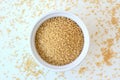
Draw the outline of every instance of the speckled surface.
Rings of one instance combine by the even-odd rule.
[[[0,80],[120,80],[120,0],[55,0],[22,0],[0,0]],[[43,15],[51,11],[55,11],[58,10],[64,10],[72,13],[76,15],[83,20],[86,25],[90,35],[90,47],[88,53],[88,54],[81,64],[79,65],[73,69],[65,72],[54,72],[47,69],[43,67],[38,65],[35,61],[32,56],[32,52],[30,46],[30,38],[31,32],[35,24],[40,18]]]

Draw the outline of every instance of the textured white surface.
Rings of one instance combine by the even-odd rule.
[[[13,0],[0,0],[0,80],[53,80],[120,80],[120,36],[119,31],[120,33],[120,1],[118,0],[69,0],[71,1],[63,0],[33,0]],[[73,69],[69,71],[63,72],[55,72],[48,70],[47,69],[37,65],[37,64],[31,55],[32,54],[30,46],[30,38],[31,32],[35,24],[40,18],[42,15],[55,10],[64,10],[72,13],[76,15],[83,20],[87,27],[90,34],[91,42],[88,54],[84,60],[80,65]]]

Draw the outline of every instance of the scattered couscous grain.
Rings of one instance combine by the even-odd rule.
[[[42,23],[38,29],[36,33],[35,40],[35,42],[36,48],[39,54],[43,60],[44,60],[48,63],[54,65],[59,65],[57,66],[68,64],[75,60],[80,54],[82,50],[84,42],[84,37],[81,29],[80,28],[75,22],[68,18],[60,16],[56,17],[54,17],[47,20]]]

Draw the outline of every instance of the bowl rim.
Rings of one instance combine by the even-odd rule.
[[[42,66],[55,71],[66,71],[71,69],[80,64],[83,60],[87,54],[89,46],[89,39],[90,41],[89,36],[89,34],[87,29],[82,20],[75,15],[69,12],[63,11],[53,11],[55,12],[50,12],[42,16],[35,25],[31,33],[30,43],[31,45],[32,55],[33,57],[40,66],[41,66],[42,63]],[[42,23],[46,20],[52,17],[56,17],[57,16],[62,16],[70,18],[72,20],[78,24],[78,25],[81,29],[83,33],[84,37],[84,43],[83,48],[80,54],[75,60],[68,64],[61,66],[52,65],[43,60],[40,56],[35,47],[35,35],[37,30]]]

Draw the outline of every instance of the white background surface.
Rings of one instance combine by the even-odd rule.
[[[0,0],[0,80],[120,80],[120,33],[119,35],[120,29],[120,1],[118,0],[55,0],[24,0]],[[42,15],[55,10],[64,10],[72,13],[76,15],[84,21],[90,34],[90,47],[88,53],[88,54],[84,60],[80,65],[69,71],[63,72],[54,72],[47,69],[41,66],[38,66],[31,54],[32,54],[30,46],[30,38],[31,32],[35,24],[40,18]]]

